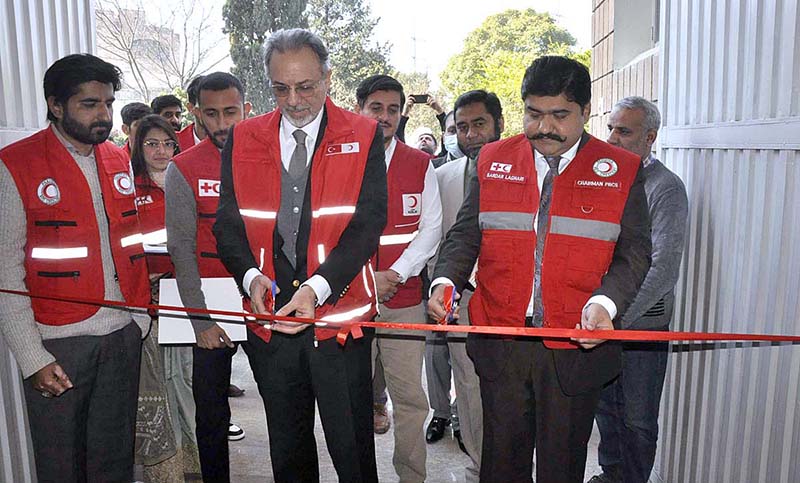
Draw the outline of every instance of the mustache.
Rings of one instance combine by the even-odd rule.
[[[100,128],[104,128],[110,130],[111,130],[113,126],[112,122],[98,121],[99,122],[92,123],[89,127],[90,131],[91,129]]]
[[[540,133],[528,138],[532,140],[550,139],[559,142],[563,142],[567,140],[564,138],[552,133]]]
[[[215,137],[225,137],[228,135],[229,131],[228,129],[222,129],[224,130],[219,130],[213,133],[212,136]]]

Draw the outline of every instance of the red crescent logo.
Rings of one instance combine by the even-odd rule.
[[[409,205],[409,208],[416,208],[418,205],[418,198],[415,196],[411,196],[410,199],[411,201]]]

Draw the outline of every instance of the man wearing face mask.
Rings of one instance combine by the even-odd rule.
[[[440,156],[431,160],[432,164],[437,168],[448,162],[464,156],[464,154],[461,150],[458,143],[457,133],[454,115],[456,111],[451,111],[446,116],[443,129],[442,144],[442,151]]]
[[[452,413],[458,413],[458,429],[454,426],[454,434],[458,431],[462,448],[472,461],[465,470],[467,482],[477,482],[480,471],[483,433],[483,415],[478,380],[473,363],[467,355],[465,345],[466,337],[462,334],[450,333],[446,335],[446,344],[430,343],[426,345],[426,363],[431,369],[427,371],[429,392],[435,419],[442,416],[449,406],[450,373],[451,365],[458,402]],[[466,187],[470,174],[474,173],[477,155],[483,145],[498,140],[504,128],[504,121],[501,104],[496,94],[481,90],[474,90],[461,95],[455,102],[453,127],[458,126],[457,139],[459,145],[471,147],[467,151],[470,156],[463,156],[436,169],[436,174],[442,202],[442,225],[443,241],[456,219],[466,194]],[[470,325],[469,315],[466,309],[475,287],[475,280],[473,276],[461,293],[461,317],[456,322],[463,325]],[[431,273],[438,259],[439,252],[430,262],[429,266]],[[429,426],[428,435],[432,432]]]
[[[212,230],[220,194],[220,180],[221,152],[231,128],[247,116],[252,106],[244,100],[244,92],[241,82],[230,73],[216,72],[204,77],[198,84],[197,104],[194,114],[208,136],[198,144],[177,156],[167,169],[166,184],[166,222],[168,250],[174,265],[177,284],[184,306],[206,310],[205,298],[201,289],[201,277],[230,277],[216,252],[216,242]],[[207,317],[194,314],[191,318],[197,342],[192,351],[191,389],[196,408],[195,415],[197,441],[203,478],[207,481],[225,482],[230,480],[228,440],[244,438],[243,429],[230,425],[230,407],[227,398],[231,372],[231,362],[237,348],[219,326]]]

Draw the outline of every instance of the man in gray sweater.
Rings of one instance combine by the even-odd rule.
[[[126,302],[132,305],[148,304],[150,292],[128,156],[106,140],[111,131],[114,94],[121,86],[119,68],[87,53],[60,58],[45,72],[43,84],[50,126],[0,151],[0,288],[55,297],[82,297]],[[131,481],[133,477],[134,437],[142,334],[149,330],[150,316],[109,307],[0,294],[0,329],[25,378],[23,385],[39,481]]]
[[[688,214],[688,200],[683,181],[650,154],[660,126],[660,113],[654,104],[640,97],[626,97],[613,107],[608,126],[609,132],[608,142],[641,156],[646,192],[651,220],[652,258],[651,266],[635,299],[623,317],[622,329],[665,331],[669,329],[675,302],[674,288],[678,278]],[[658,432],[658,418],[660,399],[666,372],[668,349],[668,343],[624,343],[623,348],[623,366],[619,377],[602,392],[596,412],[596,419],[600,432],[599,461],[604,473],[592,477],[589,483],[644,483],[648,481],[654,461]]]
[[[198,86],[198,104],[195,114],[198,122],[209,135],[197,145],[179,154],[167,168],[165,197],[166,201],[165,221],[168,238],[168,249],[174,266],[179,293],[184,306],[206,310],[205,296],[201,290],[201,278],[230,277],[216,252],[216,241],[212,232],[219,200],[220,154],[232,126],[249,115],[250,104],[244,102],[244,92],[241,82],[232,74],[215,72],[203,77]],[[237,349],[224,330],[207,316],[192,315],[191,319],[197,342],[193,350],[192,392],[196,409],[195,417],[197,438],[203,481],[220,483],[230,481],[228,440],[244,438],[243,430],[230,424],[230,407],[228,401],[232,359]]]

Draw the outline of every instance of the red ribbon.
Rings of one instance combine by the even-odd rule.
[[[150,304],[144,305],[132,305],[125,302],[77,297],[61,297],[32,294],[28,292],[0,289],[2,293],[56,301],[154,311],[162,310],[184,312],[195,314],[241,317],[241,322],[225,320],[225,323],[245,323],[244,317],[266,321],[285,321],[340,328],[340,334],[350,332],[355,339],[363,336],[362,327],[367,327],[421,331],[429,331],[463,333],[477,333],[516,337],[517,336],[568,339],[591,339],[652,342],[659,341],[755,341],[800,343],[800,336],[732,333],[651,331],[635,330],[596,330],[592,331],[580,329],[515,327],[450,325],[394,322],[330,322],[314,319],[218,310],[199,309],[182,307]]]

